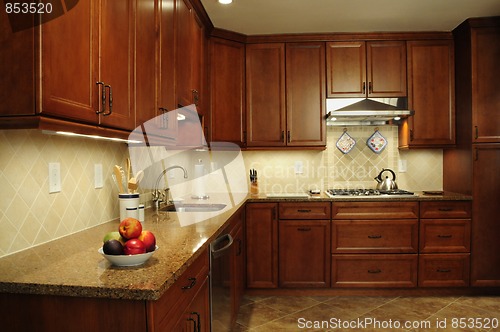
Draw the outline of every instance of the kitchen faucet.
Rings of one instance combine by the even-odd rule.
[[[170,192],[170,188],[166,188],[163,193],[159,189],[159,184],[162,177],[169,171],[177,168],[183,170],[184,174],[184,178],[187,179],[188,177],[187,170],[181,166],[176,165],[168,167],[161,172],[156,182],[154,190],[152,193],[154,205],[157,210],[159,208],[162,201],[167,201],[165,202],[170,203],[171,201],[168,197]]]

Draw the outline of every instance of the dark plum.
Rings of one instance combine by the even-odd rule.
[[[124,254],[123,247],[122,243],[116,239],[112,239],[107,241],[103,244],[103,251],[105,254],[112,255],[122,255]]]

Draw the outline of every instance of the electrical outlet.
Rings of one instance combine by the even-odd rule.
[[[49,193],[54,193],[61,192],[61,184],[60,167],[60,163],[49,163],[49,169],[48,173],[49,177]]]
[[[102,164],[94,164],[94,188],[97,189],[103,188],[103,171]]]

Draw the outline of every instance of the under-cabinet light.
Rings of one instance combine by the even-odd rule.
[[[107,137],[96,135],[91,135],[75,133],[72,132],[58,131],[43,130],[42,133],[52,135],[59,135],[77,137],[88,138],[102,140],[112,141],[116,142],[133,143],[142,143],[142,141],[124,139],[111,137]]]
[[[218,0],[219,3],[224,4],[228,4],[232,3],[232,0]]]

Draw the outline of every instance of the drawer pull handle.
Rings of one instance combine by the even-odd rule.
[[[444,207],[446,208],[439,208],[438,210],[442,212],[448,212],[453,211],[453,208],[449,207]]]
[[[186,286],[183,286],[182,289],[189,289],[193,288],[196,284],[196,278],[194,277],[190,277],[192,278],[188,278],[188,281],[190,281],[190,284]]]
[[[311,228],[309,227],[300,227],[296,229],[299,231],[311,231]]]
[[[451,269],[437,269],[436,272],[441,273],[450,273],[451,271]]]
[[[298,209],[297,212],[303,213],[307,213],[311,212],[311,209]]]
[[[368,273],[373,274],[377,274],[383,272],[379,269],[374,269],[376,270],[368,270]]]
[[[439,235],[436,237],[441,238],[452,238],[452,235]]]
[[[368,238],[371,239],[378,239],[382,238],[382,235],[368,235]]]

